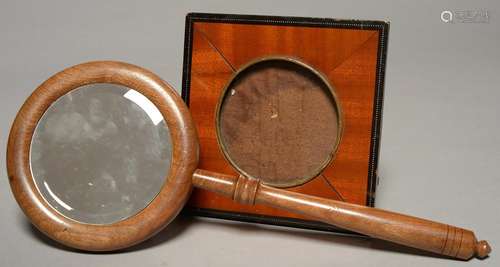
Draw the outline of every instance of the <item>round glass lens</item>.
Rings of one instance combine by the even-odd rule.
[[[169,172],[172,156],[172,144],[169,130],[161,113],[151,101],[139,92],[123,86],[111,84],[90,84],[73,90],[60,98],[50,106],[37,125],[32,140],[30,154],[31,171],[37,188],[48,203],[62,215],[82,223],[97,224],[110,224],[127,218],[136,214],[145,208],[159,193]]]

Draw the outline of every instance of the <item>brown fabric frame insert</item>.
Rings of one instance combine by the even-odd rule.
[[[217,118],[219,144],[229,162],[241,173],[261,180],[266,184],[278,187],[288,187],[300,185],[319,175],[333,158],[341,135],[341,119],[338,105],[333,89],[322,76],[304,63],[296,60],[279,57],[270,57],[257,60],[240,69],[227,86],[220,100]]]

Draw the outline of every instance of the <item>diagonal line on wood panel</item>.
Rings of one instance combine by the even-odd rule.
[[[236,73],[236,69],[233,66],[227,59],[223,54],[220,49],[215,46],[208,37],[203,31],[199,29],[195,29],[195,31],[199,33],[208,43],[221,57],[226,64],[230,67],[234,74],[235,71]]]
[[[350,54],[332,68],[328,73],[333,71],[340,66],[346,61],[352,57],[354,55],[360,50],[364,48],[364,47],[373,37],[378,32],[374,32],[362,43]]]
[[[323,174],[320,174],[320,175],[325,181],[329,186],[337,195],[341,201],[345,202],[345,200],[338,190],[335,187]]]

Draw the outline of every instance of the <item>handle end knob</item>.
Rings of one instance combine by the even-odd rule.
[[[483,240],[482,240],[478,242],[477,243],[475,249],[475,253],[478,258],[484,258],[488,256],[491,251],[491,248],[487,241]]]

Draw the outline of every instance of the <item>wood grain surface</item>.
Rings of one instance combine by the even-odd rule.
[[[216,104],[224,87],[238,69],[247,63],[257,58],[275,55],[294,57],[308,64],[325,75],[335,88],[343,114],[344,126],[343,136],[334,160],[325,169],[319,176],[300,186],[292,187],[287,190],[364,205],[367,203],[369,168],[375,92],[375,84],[379,35],[378,30],[369,30],[263,25],[226,23],[194,22],[192,36],[192,55],[189,106],[199,132],[201,148],[200,153],[200,167],[224,173],[236,175],[237,173],[225,159],[217,143],[215,127]],[[259,205],[251,207],[237,204],[228,199],[203,190],[195,190],[189,202],[190,206],[227,211],[282,217],[309,219],[304,216]],[[318,119],[312,116],[311,120]]]
[[[267,205],[304,215],[317,220],[376,238],[450,257],[469,261],[472,257],[486,258],[492,250],[487,241],[478,241],[472,231],[441,223],[388,211],[334,200],[325,199],[275,188],[263,184],[258,180],[240,175],[236,177],[198,169],[193,176],[193,183],[195,187],[202,188],[225,196],[239,203],[251,206],[257,204]]]

